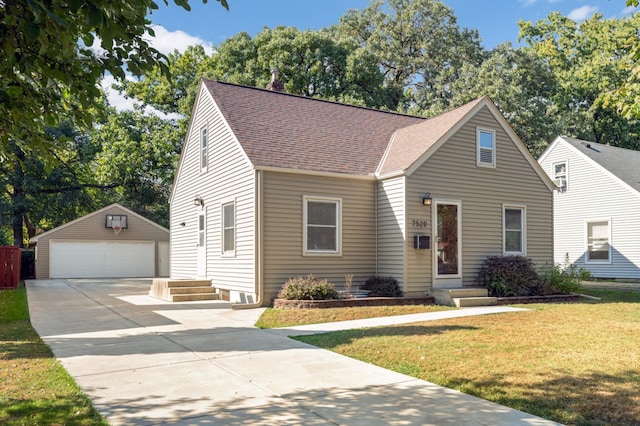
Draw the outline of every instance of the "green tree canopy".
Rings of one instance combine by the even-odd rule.
[[[57,125],[62,119],[82,128],[88,128],[93,120],[92,104],[100,95],[99,82],[107,72],[119,80],[125,79],[125,70],[138,77],[155,67],[168,71],[165,57],[148,43],[145,37],[154,33],[146,16],[159,6],[152,0],[116,0],[108,2],[97,0],[53,0],[45,2],[26,0],[0,1],[0,44],[4,57],[0,64],[0,161],[16,158],[8,147],[11,140],[23,152],[36,151],[42,156],[50,156],[55,142],[45,131],[45,127]],[[189,0],[174,0],[175,4],[189,10]],[[225,8],[228,0],[218,0]],[[95,43],[99,44],[99,49],[91,48]]]
[[[603,19],[602,15],[597,14],[579,24],[558,13],[551,13],[547,19],[536,22],[520,22],[520,36],[538,56],[546,61],[556,81],[552,97],[557,113],[556,117],[564,134],[596,142],[634,149],[640,148],[640,126],[637,121],[626,119],[609,100],[611,94],[621,87],[629,78],[634,65],[629,40],[637,36],[637,32],[640,27],[640,15],[636,14],[631,16],[617,19]]]

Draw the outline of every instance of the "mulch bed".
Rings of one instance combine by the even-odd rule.
[[[280,309],[332,308],[341,307],[377,306],[418,305],[426,305],[435,303],[434,297],[428,296],[422,297],[369,297],[331,300],[297,300],[273,299],[273,307]],[[570,294],[568,295],[534,296],[524,297],[503,297],[497,298],[497,305],[523,304],[536,303],[556,303],[575,302],[581,299],[581,296],[577,294]]]
[[[422,297],[372,297],[328,300],[296,300],[274,299],[273,304],[273,308],[286,309],[317,308],[351,307],[368,306],[385,306],[408,305],[419,305],[434,304],[434,298],[430,296]]]
[[[501,297],[497,298],[497,304],[500,305],[521,304],[536,303],[554,303],[575,302],[581,299],[581,296],[578,294],[569,294],[567,295],[559,295],[539,296],[517,297]]]

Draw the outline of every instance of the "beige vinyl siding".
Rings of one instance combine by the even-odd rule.
[[[419,201],[426,191],[435,199],[461,200],[462,244],[461,260],[463,285],[468,286],[473,285],[479,268],[488,255],[502,255],[503,231],[502,216],[504,204],[526,206],[526,253],[538,266],[552,261],[552,194],[543,181],[487,108],[483,108],[462,127],[407,179],[407,218],[431,217],[431,207],[422,206]],[[476,127],[496,130],[496,168],[476,167]],[[431,274],[433,258],[432,250],[428,250],[429,258],[409,249],[408,276],[410,280],[407,288],[416,289],[424,286]],[[410,230],[410,235],[417,230]]]
[[[339,289],[343,287],[346,274],[353,274],[353,285],[363,282],[375,273],[375,247],[374,182],[367,180],[291,174],[265,171],[263,181],[263,257],[264,297],[267,302],[274,297],[288,278],[313,274],[319,278],[325,278],[334,283]],[[342,217],[341,226],[342,249],[341,255],[303,255],[303,196],[310,196],[342,199]]]
[[[567,161],[568,179],[568,192],[554,194],[554,262],[563,263],[568,253],[570,262],[590,270],[596,278],[629,278],[640,279],[640,194],[622,183],[567,143],[560,140],[544,158],[541,164],[547,174],[552,177],[553,163]],[[586,239],[586,221],[611,220],[611,263],[585,263]]]
[[[378,227],[377,244],[378,248],[377,263],[377,274],[381,276],[390,276],[396,278],[403,291],[411,291],[404,287],[405,279],[405,243],[406,239],[405,224],[405,178],[401,176],[379,182],[377,186],[377,219]]]
[[[50,266],[49,260],[50,252],[50,240],[73,241],[145,241],[166,242],[170,239],[167,230],[117,206],[110,206],[62,226],[38,238],[36,248],[36,279],[48,279]],[[112,229],[105,228],[105,219],[107,214],[122,214],[127,215],[128,227],[116,235]],[[156,244],[156,257],[155,274],[159,275],[158,262],[158,244]]]
[[[197,276],[197,221],[198,207],[194,206],[193,199],[197,194],[203,199],[206,210],[206,241],[207,261],[206,276],[211,279],[214,286],[222,289],[253,293],[255,289],[254,250],[254,215],[255,173],[219,110],[204,87],[201,87],[185,144],[171,202],[171,276],[175,278],[192,278]],[[235,255],[230,257],[222,253],[221,241],[222,231],[222,203],[235,201],[236,226]],[[207,126],[208,150],[208,164],[206,173],[200,171],[200,139],[201,129]]]

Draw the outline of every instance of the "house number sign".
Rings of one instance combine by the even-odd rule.
[[[424,220],[417,220],[413,219],[412,221],[413,223],[413,227],[422,228],[427,228],[428,226],[428,221]]]

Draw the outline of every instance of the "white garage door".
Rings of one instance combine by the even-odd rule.
[[[155,254],[154,241],[144,241],[136,242],[132,241],[122,242],[100,241],[50,241],[50,278],[82,278],[153,277],[155,273]]]

